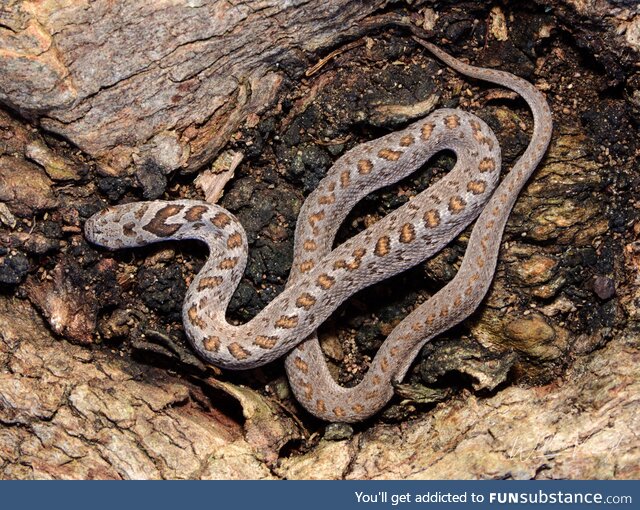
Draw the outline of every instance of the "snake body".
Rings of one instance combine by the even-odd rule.
[[[403,129],[355,147],[338,159],[302,207],[296,227],[293,265],[285,290],[250,321],[239,326],[227,323],[224,312],[244,272],[248,249],[244,228],[231,213],[219,206],[192,200],[138,202],[108,208],[91,217],[84,226],[87,239],[110,249],[141,246],[159,241],[193,239],[205,242],[210,250],[209,258],[188,289],[183,308],[183,320],[187,336],[200,356],[211,364],[230,369],[245,369],[260,366],[286,354],[286,371],[296,398],[313,414],[328,421],[354,422],[372,416],[393,396],[393,382],[402,380],[421,347],[436,335],[466,318],[478,307],[492,281],[504,226],[517,196],[546,151],[552,132],[551,112],[543,95],[529,83],[509,73],[466,65],[427,42],[417,40],[441,60],[464,75],[503,85],[521,95],[532,109],[534,124],[532,139],[526,151],[499,185],[501,152],[493,131],[478,117],[457,109],[441,109]],[[361,289],[410,268],[438,252],[477,217],[465,255],[455,278],[398,324],[380,348],[363,380],[353,388],[340,387],[331,377],[314,331],[342,302]],[[434,154],[445,149],[453,151],[457,158],[455,166],[445,177],[372,226],[333,249],[335,234],[352,207],[370,192],[396,182],[412,173]]]

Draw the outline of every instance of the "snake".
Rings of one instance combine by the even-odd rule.
[[[430,42],[413,38],[440,60],[462,75],[503,86],[524,98],[533,115],[533,132],[526,150],[501,180],[501,150],[494,132],[479,117],[459,109],[441,108],[403,129],[355,146],[339,157],[301,207],[295,230],[293,264],[284,290],[245,324],[231,324],[225,317],[226,308],[243,275],[248,255],[247,235],[238,219],[224,207],[197,200],[184,199],[135,202],[108,207],[86,220],[84,232],[88,241],[111,250],[132,248],[163,241],[197,240],[206,244],[210,255],[187,289],[182,311],[185,333],[200,358],[215,366],[233,370],[253,369],[284,356],[286,372],[295,398],[312,414],[324,421],[354,423],[373,416],[387,404],[425,343],[465,319],[479,307],[493,280],[504,228],[519,193],[544,156],[552,135],[552,113],[543,94],[527,81],[505,71],[472,66],[453,57]],[[411,312],[388,334],[359,384],[345,388],[332,378],[315,331],[350,296],[362,289],[404,271],[437,254],[475,220],[463,259],[454,278]],[[455,166],[430,187],[361,232],[334,247],[337,230],[355,205],[369,193],[397,182],[416,171],[434,154],[446,150],[455,153]]]

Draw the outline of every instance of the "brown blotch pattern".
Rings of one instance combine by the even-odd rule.
[[[366,253],[366,252],[365,248],[359,247],[361,248],[356,248],[352,253],[352,255],[356,258],[363,258]]]
[[[178,214],[185,206],[172,204],[173,205],[168,205],[159,210],[155,215],[152,220],[142,227],[145,231],[162,238],[171,236],[179,230],[182,224],[165,224],[166,220]]]
[[[360,267],[362,259],[367,251],[363,248],[357,248],[352,252],[353,260],[350,262],[345,261],[347,260],[341,259],[334,263],[334,269],[346,269],[350,271],[356,270]]]
[[[361,258],[355,257],[351,262],[346,265],[346,269],[350,271],[353,271],[359,268],[361,264]]]
[[[415,141],[415,139],[413,135],[408,134],[401,137],[400,142],[399,141],[400,146],[405,147],[411,146]]]
[[[233,357],[239,360],[243,360],[249,357],[250,353],[246,350],[239,344],[234,342],[227,347],[229,351]]]
[[[136,224],[137,223],[131,222],[124,224],[122,227],[123,234],[128,237],[133,237],[136,235],[134,231]]]
[[[303,242],[303,247],[305,251],[314,251],[317,249],[317,245],[315,241],[313,240],[307,240]]]
[[[326,408],[324,400],[320,399],[316,401],[316,411],[319,413],[324,413],[326,410]]]
[[[336,199],[334,193],[331,193],[328,195],[321,196],[318,200],[318,203],[322,205],[329,205],[334,203]]]
[[[227,241],[227,246],[229,249],[233,249],[241,246],[242,244],[242,237],[240,233],[236,232],[229,236],[228,240]]]
[[[343,188],[347,188],[350,184],[350,174],[348,170],[346,170],[341,173],[340,177],[341,187]]]
[[[457,196],[450,199],[448,207],[450,212],[454,214],[457,214],[464,210],[466,203],[462,197]]]
[[[335,281],[336,280],[332,277],[326,274],[322,274],[318,276],[317,281],[317,285],[326,290],[330,288],[334,285]]]
[[[303,359],[299,357],[295,357],[294,360],[294,364],[299,370],[305,374],[309,373],[308,372],[308,365]]]
[[[219,276],[214,276],[212,277],[203,277],[198,283],[197,290],[200,291],[207,289],[214,288],[218,286],[223,282],[223,278]]]
[[[231,220],[231,219],[227,214],[223,213],[218,213],[213,217],[212,222],[215,226],[219,228],[223,228],[230,224]]]
[[[149,207],[148,203],[144,205],[137,208],[136,209],[134,213],[134,218],[138,220],[141,220],[144,215],[145,215],[149,208]],[[105,213],[109,210],[105,210],[104,213]]]
[[[475,120],[471,120],[473,121],[470,121],[470,127],[471,125],[473,135],[476,140],[480,142],[483,140],[484,136],[481,130],[481,126],[479,122]]]
[[[368,160],[363,159],[358,161],[357,165],[358,171],[359,173],[364,175],[368,174],[372,171],[373,167],[373,163],[369,160]]]
[[[427,123],[422,126],[421,131],[421,138],[426,141],[430,138],[435,127],[433,123]]]
[[[352,406],[352,409],[357,413],[363,413],[364,411],[365,410],[363,405],[359,404],[356,404]]]
[[[185,214],[185,220],[192,222],[201,221],[203,216],[207,211],[209,207],[201,205],[197,205],[188,209]]]
[[[379,395],[378,394],[376,391],[370,391],[372,392],[368,392],[365,394],[365,398],[368,400],[373,400],[377,399]]]
[[[238,257],[230,257],[224,259],[219,263],[218,268],[222,270],[228,270],[232,269],[236,266],[238,261]]]
[[[426,225],[431,228],[437,227],[440,223],[440,215],[438,211],[434,209],[431,209],[424,214],[424,220]]]
[[[387,236],[383,236],[378,239],[374,251],[375,256],[381,257],[385,256],[389,253],[390,249],[390,238]]]
[[[415,228],[411,223],[407,223],[402,226],[400,233],[399,239],[401,243],[408,243],[412,242],[415,238]]]
[[[220,345],[220,341],[219,337],[215,336],[209,336],[203,339],[203,347],[208,351],[218,352]]]
[[[347,267],[347,263],[345,259],[340,259],[335,262],[334,263],[333,268],[336,269],[343,269]]]
[[[492,150],[494,146],[494,142],[492,138],[486,136],[482,136],[481,143],[483,143],[485,144]]]
[[[387,358],[383,357],[380,362],[380,367],[383,373],[386,373],[389,367],[389,366]]]
[[[199,317],[196,305],[192,305],[189,309],[187,313],[189,322],[193,325],[203,330],[206,326],[206,323]]]
[[[447,128],[452,129],[458,127],[460,124],[460,118],[456,115],[450,115],[445,118],[445,124]]]
[[[496,167],[495,162],[492,158],[486,157],[480,161],[478,168],[481,173],[487,172],[494,171]]]
[[[315,263],[313,260],[309,260],[302,262],[299,266],[300,272],[305,273],[310,271],[314,267]]]
[[[305,397],[307,400],[311,400],[313,396],[313,388],[311,384],[304,382],[306,383],[302,383],[303,388],[304,386],[304,391]]]
[[[253,344],[261,348],[266,349],[272,349],[277,343],[278,338],[274,336],[268,336],[258,335],[253,342]]]
[[[286,316],[282,315],[275,323],[275,327],[283,329],[292,329],[298,325],[298,316],[294,315],[290,316]]]
[[[478,195],[484,193],[486,189],[486,182],[482,180],[473,180],[469,182],[466,189],[475,195]]]
[[[316,298],[308,293],[303,293],[297,298],[296,302],[296,306],[300,308],[304,308],[305,310],[309,310],[316,302]]]
[[[320,211],[318,212],[313,214],[309,216],[308,220],[310,225],[315,228],[316,223],[322,220],[325,216],[325,212],[324,211]]]
[[[333,409],[333,411],[334,415],[340,418],[344,416],[345,416],[345,412],[343,408],[339,407],[337,407]]]
[[[400,151],[395,151],[391,149],[385,148],[386,149],[382,149],[378,152],[378,156],[383,159],[390,161],[396,161],[400,158],[403,153]]]

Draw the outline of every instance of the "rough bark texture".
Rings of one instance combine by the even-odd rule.
[[[640,206],[637,201],[640,149],[640,14],[634,1],[538,0],[537,5],[503,2],[356,1],[308,2],[138,2],[80,1],[34,2],[8,0],[0,5],[0,144],[0,478],[639,478],[640,389],[638,339],[640,313]],[[509,70],[534,82],[548,96],[557,126],[549,153],[518,202],[509,223],[494,285],[477,314],[426,347],[393,402],[380,416],[354,427],[320,424],[297,407],[288,390],[281,364],[240,374],[221,372],[195,358],[184,338],[179,313],[186,286],[207,255],[198,245],[164,246],[110,255],[87,245],[80,232],[84,219],[107,204],[153,197],[215,197],[224,186],[222,204],[240,217],[250,238],[250,262],[228,312],[233,319],[249,319],[284,287],[290,264],[293,231],[299,206],[341,152],[427,113],[435,103],[475,111],[497,131],[507,169],[527,145],[531,120],[525,107],[505,93],[445,71],[411,42],[409,26],[420,27],[449,51],[479,65]],[[357,295],[321,329],[321,341],[337,378],[345,384],[358,380],[385,335],[413,306],[452,278],[464,252],[468,231],[431,261]],[[362,201],[339,233],[343,240],[409,199],[452,166],[452,159],[444,153],[407,181]]]
[[[387,1],[368,2],[345,0],[323,3],[300,0],[288,2],[285,9],[279,1],[220,2],[151,2],[136,0],[116,5],[107,0],[89,3],[66,1],[43,4],[39,2],[9,2],[3,17],[3,50],[0,54],[0,63],[8,71],[0,79],[0,100],[28,116],[36,117],[44,128],[62,135],[87,153],[100,159],[102,170],[122,175],[135,164],[153,164],[166,173],[176,169],[197,170],[227,142],[230,135],[249,114],[258,114],[271,103],[285,76],[307,66],[306,54],[339,39],[336,34],[348,32]]]

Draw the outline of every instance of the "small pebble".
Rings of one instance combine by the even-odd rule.
[[[614,280],[605,276],[599,275],[594,278],[593,285],[593,289],[595,293],[599,298],[603,300],[607,300],[613,297],[616,293]]]
[[[344,423],[332,423],[327,425],[325,429],[324,439],[330,441],[337,441],[344,440],[348,439],[352,437],[354,432],[352,426],[348,424]]]

